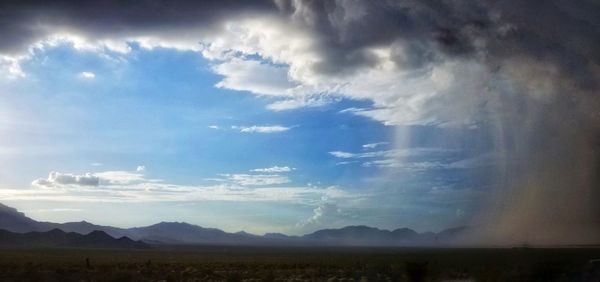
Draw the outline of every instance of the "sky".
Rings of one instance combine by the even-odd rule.
[[[38,220],[61,222],[82,220],[121,227],[145,226],[162,221],[180,221],[234,232],[303,234],[324,228],[365,225],[386,229],[408,227],[420,231],[437,231],[462,225],[477,226],[476,238],[490,242],[590,242],[600,237],[599,177],[600,100],[597,96],[600,71],[600,6],[593,1],[427,1],[276,1],[90,1],[88,5],[73,5],[64,0],[48,5],[41,1],[2,1],[0,11],[0,201]],[[546,26],[558,18],[559,24],[550,31]],[[531,235],[542,227],[549,232]]]

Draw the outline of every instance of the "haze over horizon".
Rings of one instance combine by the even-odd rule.
[[[598,1],[383,1],[298,1],[294,0],[236,1],[106,1],[72,5],[72,1],[2,1],[0,10],[0,201],[38,220],[62,222],[87,220],[96,224],[123,227],[145,226],[163,221],[184,222],[234,232],[304,234],[320,229],[364,225],[390,230],[406,226],[422,233],[466,225],[477,227],[465,242],[563,244],[600,243],[600,9]]]

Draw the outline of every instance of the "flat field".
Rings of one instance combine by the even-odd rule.
[[[43,249],[0,249],[0,281],[600,281],[600,248],[465,248],[461,249],[405,248],[348,248],[223,247],[157,247],[146,250]]]

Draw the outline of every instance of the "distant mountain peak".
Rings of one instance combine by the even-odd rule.
[[[253,237],[254,236],[258,236],[254,234],[252,234],[247,232],[242,230],[243,231],[239,231],[234,234],[236,234],[240,235]]]
[[[349,225],[351,226],[346,226],[340,229],[345,230],[380,230],[379,228],[367,226],[365,225]]]
[[[287,238],[292,236],[285,235],[287,234],[279,233],[266,233],[265,232],[264,237],[271,238]]]
[[[25,216],[24,213],[20,212],[16,209],[5,205],[1,203],[0,204],[0,213],[8,213],[18,215]]]
[[[150,226],[196,226],[185,222],[179,222],[175,221],[171,222],[167,221],[162,221],[156,224]]]
[[[50,230],[45,232],[37,232],[39,233],[56,234],[64,234],[68,233],[58,228],[54,228]]]
[[[112,237],[105,232],[100,230],[95,230],[89,233],[88,234],[88,235],[97,236],[103,236]]]

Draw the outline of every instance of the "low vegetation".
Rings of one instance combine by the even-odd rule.
[[[63,249],[0,249],[0,281],[600,281],[600,267],[595,259],[600,257],[600,248],[533,249],[529,248],[497,249],[414,249],[370,248],[290,248],[235,247],[174,247],[137,250]]]

